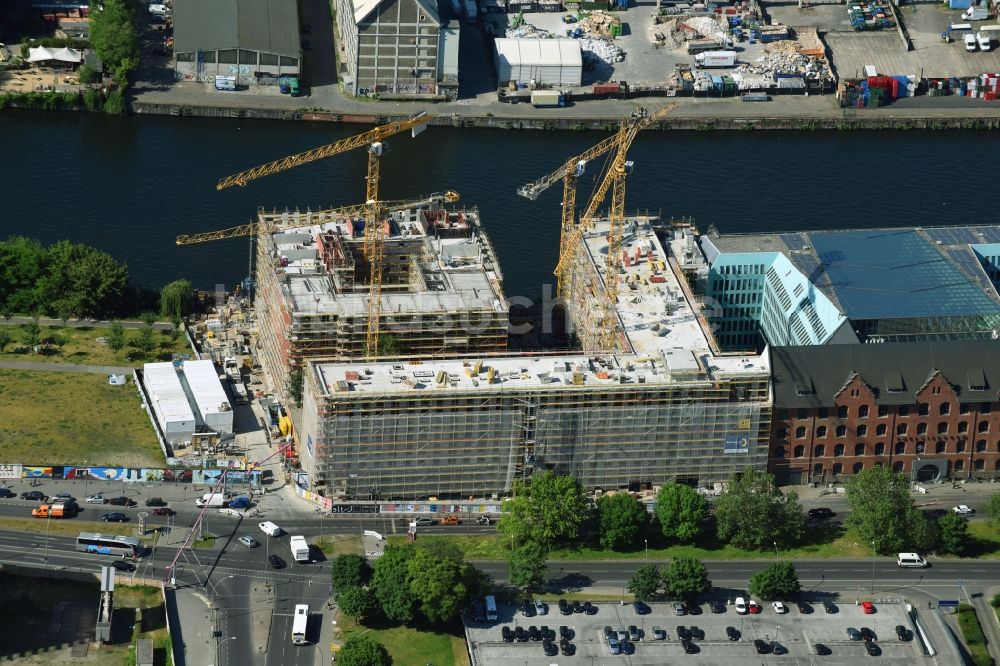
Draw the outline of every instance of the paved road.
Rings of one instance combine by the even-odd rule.
[[[0,364],[0,369],[6,369],[71,373],[116,374],[132,375],[132,368],[121,366],[102,366],[60,363],[55,363],[31,361],[24,361],[2,360]]]
[[[43,326],[63,326],[75,328],[103,328],[108,327],[113,323],[109,320],[79,319],[70,319],[66,321],[56,318],[40,317],[37,322]],[[14,325],[26,324],[35,320],[31,317],[19,316],[13,316],[5,319],[3,323]],[[118,320],[125,329],[137,329],[145,327],[145,323],[141,321]],[[170,322],[154,322],[153,328],[160,330],[172,330],[175,326]]]

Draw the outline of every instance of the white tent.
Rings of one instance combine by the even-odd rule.
[[[82,51],[66,47],[60,48],[37,47],[29,49],[29,53],[28,62],[42,62],[55,60],[57,61],[71,63],[80,63],[82,60]]]

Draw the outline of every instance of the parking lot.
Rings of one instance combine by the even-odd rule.
[[[869,659],[864,642],[849,638],[848,628],[859,630],[866,628],[874,632],[878,663],[914,664],[931,663],[902,603],[877,605],[875,614],[867,615],[852,601],[835,604],[836,612],[826,613],[821,601],[807,605],[806,614],[794,604],[788,604],[788,613],[778,615],[770,604],[763,604],[763,612],[753,615],[738,615],[732,605],[723,605],[723,613],[711,613],[707,604],[700,604],[697,614],[677,616],[670,602],[649,604],[651,613],[639,615],[632,604],[598,603],[594,614],[578,613],[561,615],[555,603],[550,604],[546,615],[525,617],[520,609],[508,604],[498,605],[498,623],[468,625],[467,634],[477,655],[476,663],[498,666],[547,666],[551,664],[602,664],[659,665],[667,663],[732,664],[734,659],[759,658],[753,641],[778,642],[788,654],[766,654],[767,662],[850,664]],[[556,634],[557,645],[561,626],[566,626],[572,634],[570,655],[546,656],[540,641],[504,642],[502,635],[504,625],[513,629],[545,626]],[[640,633],[631,654],[611,655],[604,634],[605,626],[627,633],[632,625]],[[686,655],[678,636],[678,627],[682,625],[695,636],[693,653]],[[901,641],[894,630],[897,625],[904,625],[910,640]],[[727,626],[739,632],[738,641],[727,638]],[[665,631],[665,640],[654,639],[654,626]],[[817,643],[825,646],[830,654],[817,657]]]

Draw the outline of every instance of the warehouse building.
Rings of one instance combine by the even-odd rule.
[[[495,42],[495,65],[500,86],[505,86],[512,82],[518,86],[527,86],[531,85],[556,87],[581,85],[583,68],[581,47],[578,40],[568,39],[527,39],[497,38]]]
[[[235,76],[237,85],[277,85],[279,75],[298,76],[301,71],[301,56],[297,0],[174,0],[174,67],[176,80],[210,82],[217,76]]]
[[[376,95],[383,98],[457,98],[458,29],[447,28],[439,16],[436,3],[432,0],[337,0],[341,72],[345,86],[355,95]]]
[[[145,363],[143,370],[143,384],[160,431],[165,440],[170,446],[175,447],[192,440],[196,427],[196,419],[181,381],[172,363],[168,362]]]
[[[682,272],[683,255],[693,243],[684,229],[659,229],[654,218],[632,219],[621,249],[630,256],[616,306],[618,350],[582,354],[522,356],[485,355],[377,363],[359,361],[307,364],[300,435],[300,458],[314,488],[336,498],[443,498],[486,497],[508,493],[515,480],[545,469],[575,476],[588,489],[652,490],[669,480],[710,487],[747,467],[765,468],[770,417],[769,376],[766,354],[720,354]],[[608,249],[607,222],[600,222],[579,249],[580,277],[568,315],[575,324],[587,324],[584,313],[605,295],[589,291],[601,281]]]
[[[508,305],[503,290],[503,277],[491,245],[480,223],[477,209],[453,210],[434,205],[393,212],[381,222],[386,225],[380,316],[380,340],[393,342],[395,356],[451,356],[503,352],[507,349]],[[288,399],[290,373],[312,359],[345,360],[364,357],[369,314],[370,268],[363,251],[364,220],[335,218],[326,213],[259,213],[258,223],[284,231],[257,237],[257,316],[261,341],[259,357],[282,399]]]
[[[221,435],[234,433],[233,420],[233,411],[215,365],[211,360],[186,360],[182,365],[184,382],[195,408],[198,429],[215,432]]]

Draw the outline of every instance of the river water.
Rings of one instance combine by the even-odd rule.
[[[185,276],[201,289],[232,285],[248,273],[249,240],[238,239],[177,248],[174,236],[233,226],[253,220],[257,207],[317,208],[363,202],[365,153],[356,151],[219,192],[214,187],[220,177],[365,130],[360,126],[261,121],[8,112],[0,115],[0,150],[6,158],[0,184],[0,235],[25,234],[49,243],[65,238],[94,245],[127,262],[134,281],[152,288]],[[979,132],[702,133],[648,132],[640,135],[630,154],[636,168],[628,183],[627,210],[661,211],[665,217],[693,217],[702,229],[713,223],[723,233],[885,226],[995,223],[987,205],[995,166],[995,137]],[[534,203],[516,195],[516,186],[549,172],[605,135],[595,132],[519,132],[496,130],[461,130],[431,127],[413,140],[406,134],[390,139],[382,165],[381,196],[385,199],[408,198],[446,189],[458,190],[465,204],[478,206],[503,267],[508,294],[537,299],[557,260],[561,188],[555,185]],[[581,179],[580,202],[600,168]]]

